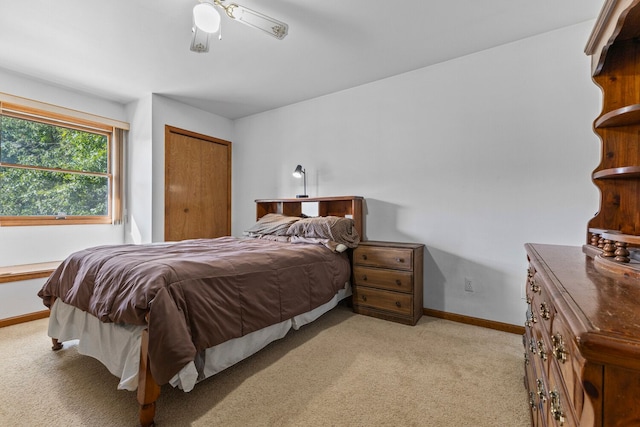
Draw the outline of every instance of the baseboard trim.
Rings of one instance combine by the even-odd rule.
[[[525,331],[524,327],[505,323],[452,313],[427,308],[423,308],[423,315],[429,316],[471,325],[483,327],[520,335],[523,335]],[[49,317],[50,310],[43,310],[41,311],[4,319],[0,319],[0,328],[17,324]]]
[[[424,315],[453,321],[497,330],[520,335],[524,334],[525,330],[524,326],[520,326],[494,321],[457,314],[427,308],[423,308],[423,313]]]
[[[27,314],[8,318],[0,319],[0,328],[13,325],[18,324],[49,317],[49,309],[41,311]]]

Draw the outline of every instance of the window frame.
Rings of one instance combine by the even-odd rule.
[[[86,132],[101,134],[107,137],[107,148],[108,164],[106,173],[98,172],[69,171],[47,167],[18,165],[0,162],[0,166],[32,170],[62,172],[68,172],[81,175],[90,175],[106,177],[108,184],[108,211],[106,215],[83,216],[77,215],[69,215],[62,217],[55,215],[29,216],[0,216],[0,227],[7,226],[73,225],[82,224],[121,224],[123,219],[124,199],[123,194],[124,184],[123,180],[124,148],[125,131],[129,129],[128,123],[121,122],[82,112],[0,93],[0,116],[5,116],[34,121],[51,125],[64,127]]]

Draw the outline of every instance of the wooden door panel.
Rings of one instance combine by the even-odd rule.
[[[229,142],[168,127],[165,140],[165,240],[170,241],[198,238],[210,238],[230,235],[230,186],[231,148]]]
[[[203,159],[207,159],[201,163],[201,202],[200,207],[204,225],[211,235],[210,237],[218,237],[231,234],[227,226],[230,222],[229,216],[229,208],[226,203],[228,190],[230,186],[228,171],[230,167],[228,158],[227,157],[228,147],[214,143],[206,143],[202,145],[201,154]]]

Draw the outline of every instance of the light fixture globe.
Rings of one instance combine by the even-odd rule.
[[[207,33],[215,33],[219,30],[221,18],[218,12],[212,3],[202,2],[193,7],[193,17],[194,25],[199,29]]]

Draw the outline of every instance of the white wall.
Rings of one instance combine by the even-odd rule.
[[[68,226],[0,227],[0,267],[18,264],[46,262],[65,259],[72,252],[90,246],[123,242],[123,226],[103,225],[66,225]],[[0,69],[0,91],[9,94],[86,112],[122,121],[127,121],[124,106],[95,97],[23,77]],[[0,284],[0,319],[44,309],[44,307],[33,291],[44,283],[44,279]]]
[[[588,220],[598,209],[598,193],[589,176],[599,162],[599,141],[590,127],[600,108],[600,92],[590,78],[589,60],[582,52],[593,23],[587,22],[320,98],[237,120],[234,142],[234,212],[233,235],[238,235],[255,221],[255,198],[292,197],[301,191],[301,183],[290,175],[297,164],[302,164],[308,173],[308,191],[311,196],[358,195],[366,198],[366,237],[371,240],[412,241],[426,244],[424,307],[518,325],[524,322],[525,303],[522,298],[526,272],[525,242],[582,245]],[[476,292],[464,291],[464,278],[471,279]]]
[[[126,105],[126,109],[130,120],[130,128],[126,152],[126,176],[127,188],[126,192],[125,239],[126,243],[150,243],[152,232],[152,206],[153,196],[152,191],[153,149],[152,94]]]

